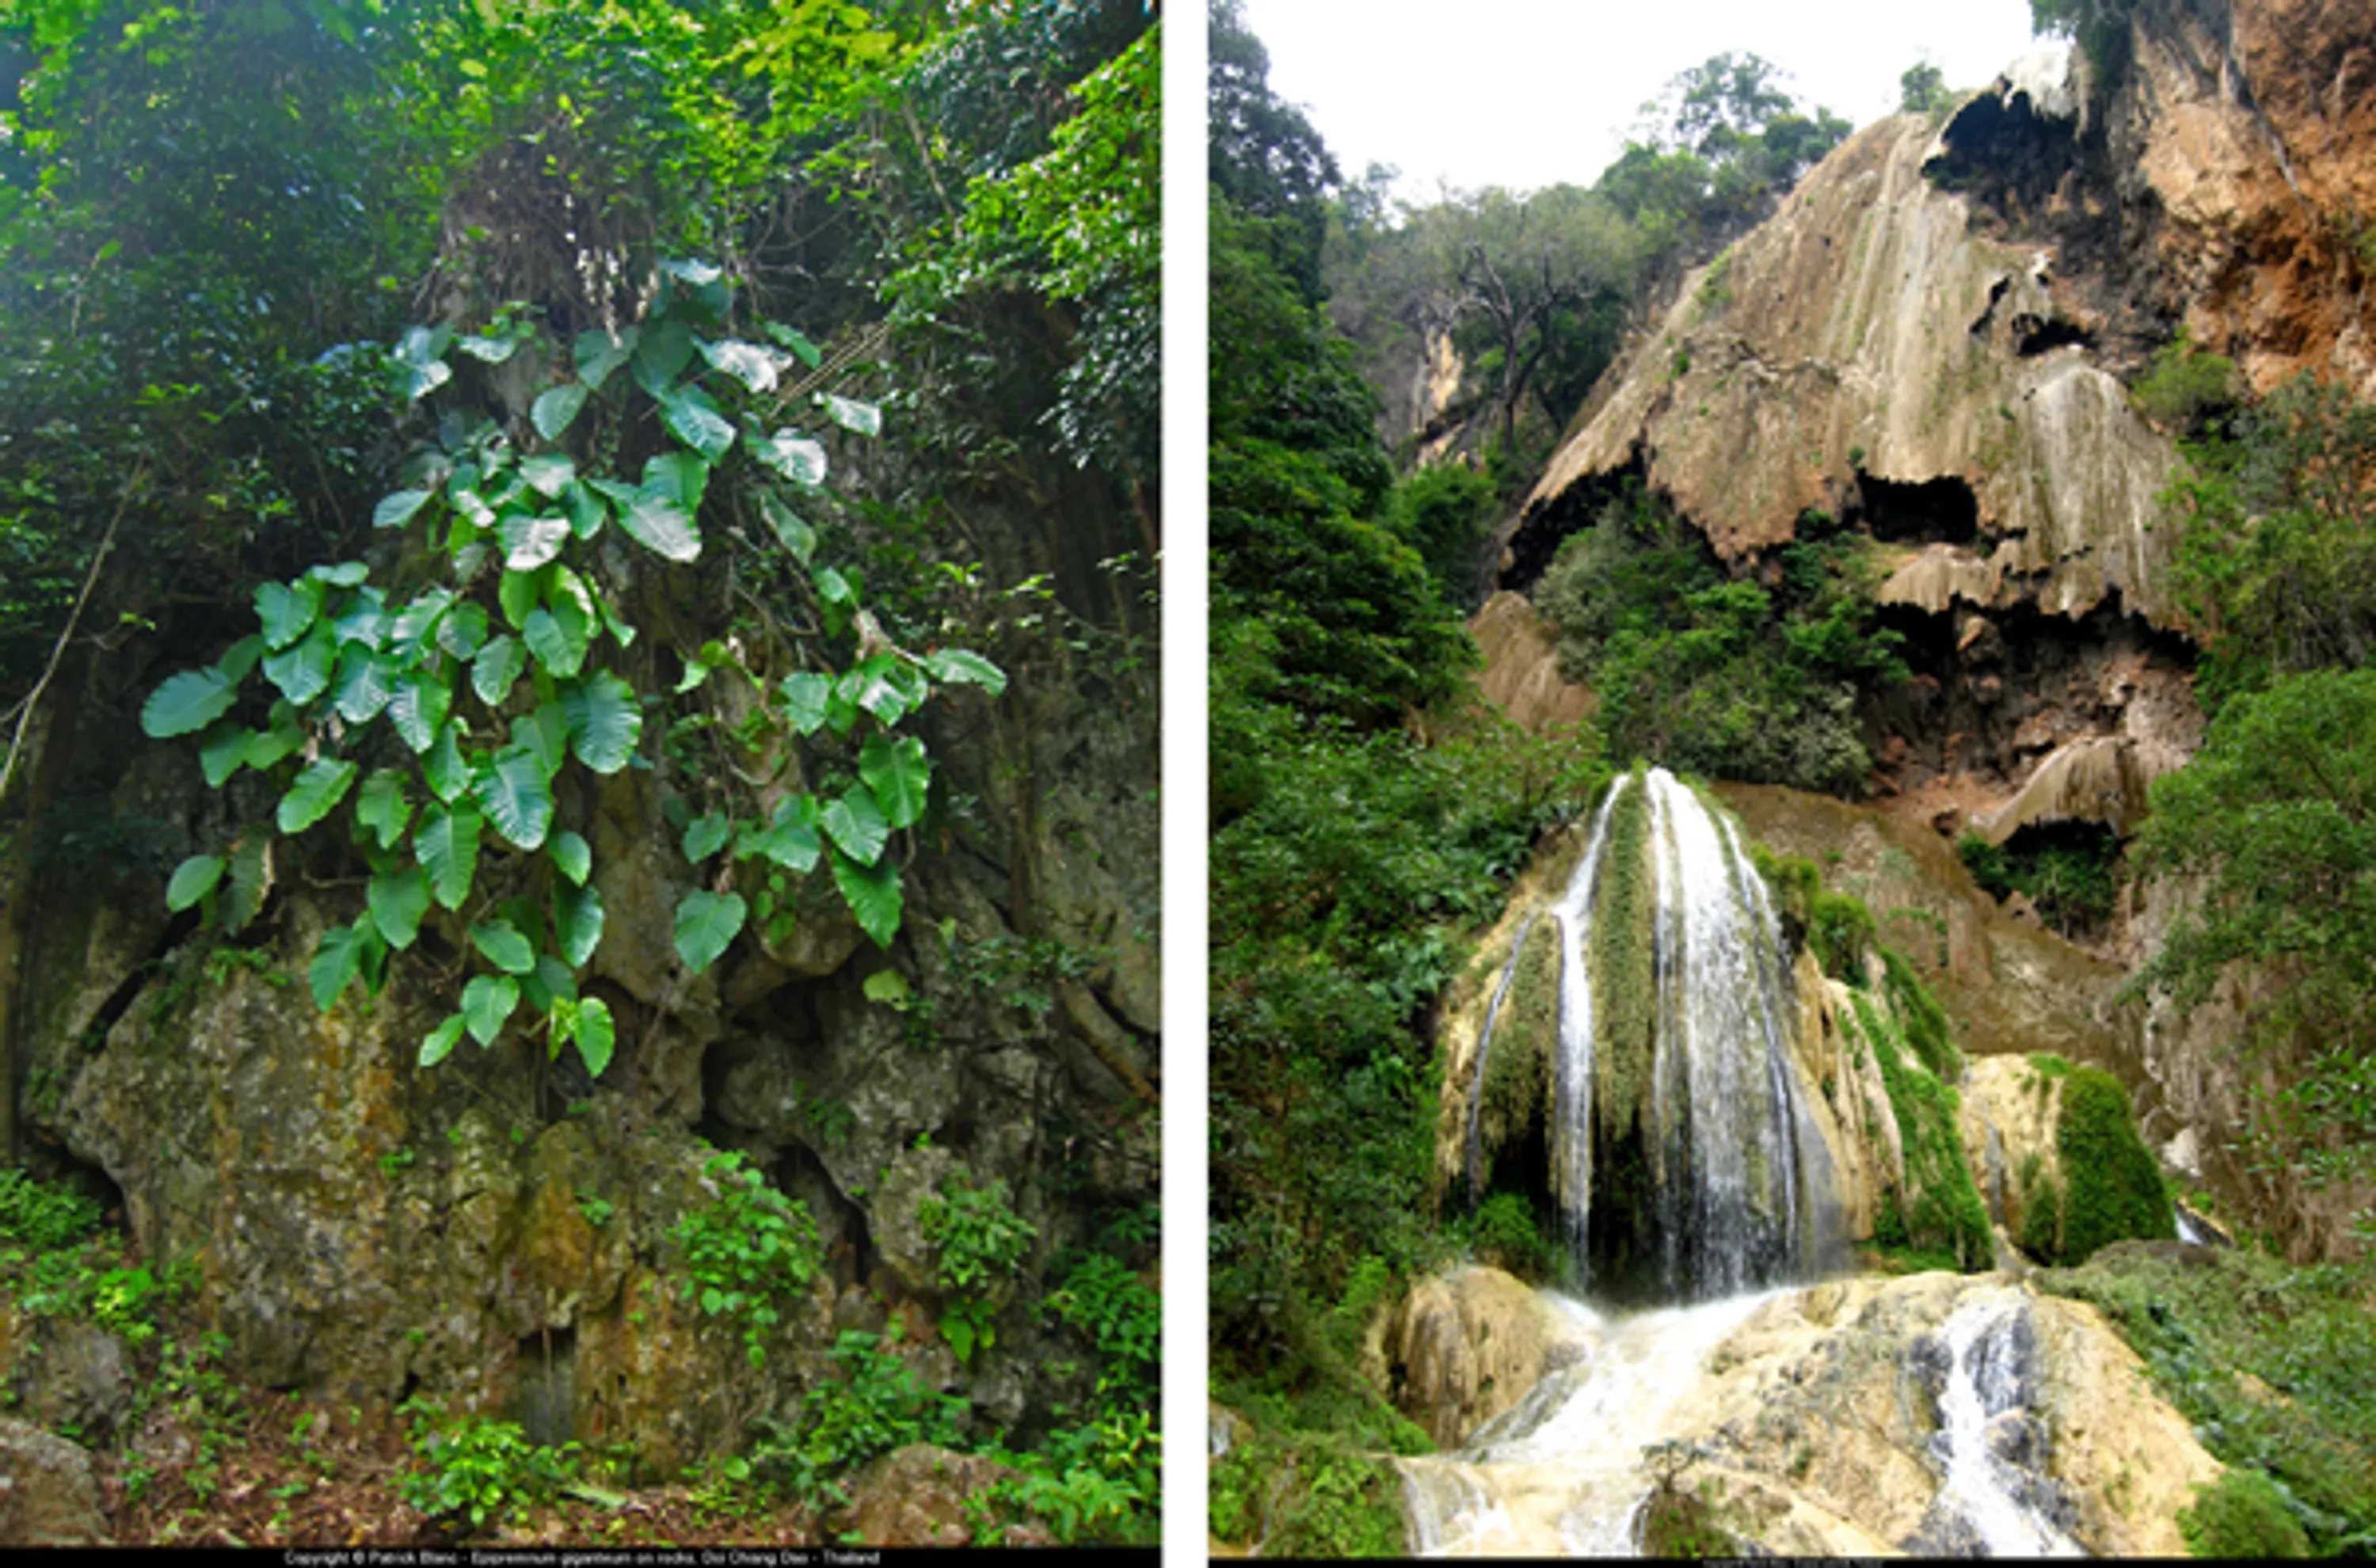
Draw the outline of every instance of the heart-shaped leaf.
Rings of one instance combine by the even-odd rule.
[[[281,833],[292,835],[305,830],[320,820],[343,799],[358,773],[357,764],[341,759],[319,758],[305,767],[279,804],[276,819]]]
[[[536,961],[535,950],[529,939],[507,920],[494,920],[472,923],[469,932],[473,944],[491,964],[508,974],[524,975],[534,971]]]
[[[577,675],[588,648],[588,630],[582,615],[563,616],[551,610],[540,609],[529,613],[522,630],[523,640],[543,668],[556,678],[568,679]]]
[[[969,683],[983,687],[993,697],[1001,695],[1008,683],[1005,673],[988,659],[968,650],[950,649],[925,655],[925,664],[934,678],[946,684]]]
[[[184,860],[178,865],[170,880],[166,897],[168,909],[177,913],[196,904],[212,892],[223,874],[227,862],[221,856],[196,855]]]
[[[456,726],[449,722],[440,728],[437,737],[422,758],[423,773],[436,797],[449,805],[463,795],[469,784],[471,770],[459,747]]]
[[[858,770],[892,829],[910,827],[922,818],[928,796],[932,766],[921,740],[911,735],[894,740],[880,733],[870,737],[861,751]]]
[[[604,908],[598,888],[590,885],[580,886],[560,885],[553,889],[554,937],[564,956],[572,966],[581,967],[588,963],[598,947],[604,926]]]
[[[398,677],[386,710],[390,720],[409,748],[418,754],[429,748],[447,720],[452,695],[444,679],[414,671]]]
[[[607,1003],[599,997],[588,997],[579,1003],[576,1023],[572,1035],[589,1077],[599,1078],[612,1058],[615,1039],[615,1022]]]
[[[386,707],[392,697],[396,677],[394,661],[386,656],[374,653],[360,643],[347,643],[339,651],[338,671],[333,688],[332,703],[342,719],[352,726],[366,723]]]
[[[847,430],[869,437],[879,436],[882,425],[881,410],[877,405],[822,392],[818,397],[829,418]]]
[[[696,388],[685,387],[660,400],[663,425],[683,444],[700,453],[705,459],[714,463],[724,457],[735,440],[735,427],[722,416],[714,401]]]
[[[568,519],[561,517],[530,517],[515,513],[502,519],[499,529],[505,552],[505,565],[509,572],[530,572],[557,558],[564,543],[573,536]]]
[[[458,1042],[466,1024],[465,1016],[457,1012],[444,1021],[424,1039],[418,1055],[418,1065],[424,1069],[435,1066],[448,1055]]]
[[[235,683],[217,670],[209,668],[180,672],[165,681],[144,704],[140,720],[144,732],[152,738],[168,738],[204,730],[229,710],[236,699]]]
[[[472,667],[472,688],[481,702],[492,708],[503,706],[527,665],[528,654],[521,642],[507,635],[500,635],[488,640],[481,648]]]
[[[575,340],[573,350],[576,368],[584,386],[598,390],[612,371],[626,362],[636,347],[639,334],[637,327],[630,326],[616,339],[600,329],[581,332]]]
[[[697,513],[702,504],[710,469],[707,462],[696,453],[688,451],[672,451],[653,457],[646,461],[639,490],[675,500],[687,513]]]
[[[374,509],[373,527],[378,529],[400,528],[410,521],[434,495],[434,491],[422,489],[407,489],[395,492],[383,498]]]
[[[468,661],[473,659],[488,638],[489,618],[481,605],[467,601],[456,605],[436,627],[437,646],[459,660]]]
[[[432,903],[427,880],[419,866],[408,866],[374,876],[367,888],[367,902],[371,916],[382,938],[394,949],[408,949],[416,938],[420,925]]]
[[[837,850],[832,856],[835,882],[860,925],[879,947],[887,948],[898,931],[904,898],[896,864],[886,859],[871,867],[860,865]]]
[[[687,861],[695,864],[714,854],[728,842],[731,830],[730,819],[722,814],[710,813],[695,820],[686,828],[682,840],[683,852]]]
[[[358,794],[354,815],[357,827],[373,835],[380,849],[390,849],[399,840],[410,818],[411,807],[406,798],[402,776],[391,769],[380,768],[365,778]]]
[[[561,700],[566,714],[571,749],[588,768],[599,775],[611,775],[624,767],[635,754],[640,736],[642,716],[633,686],[611,671],[602,671],[562,690]]]
[[[673,498],[640,490],[619,516],[620,526],[641,544],[668,560],[685,564],[697,559],[701,552],[701,540],[694,517]]]
[[[519,991],[517,982],[508,977],[481,975],[473,978],[465,987],[462,1002],[462,1014],[469,1032],[481,1047],[491,1046],[517,1005]]]
[[[380,939],[368,916],[350,926],[337,926],[325,932],[308,968],[309,986],[318,1009],[327,1012],[346,987],[361,971],[372,948]]]
[[[273,652],[284,649],[304,634],[315,622],[324,601],[325,587],[319,579],[306,578],[290,586],[269,581],[255,588],[255,603],[267,648]]]
[[[542,454],[524,457],[520,464],[520,477],[531,488],[548,499],[560,499],[572,485],[576,473],[572,458],[561,454]]]
[[[338,643],[330,626],[317,622],[303,639],[284,651],[267,655],[263,661],[264,673],[290,702],[302,707],[321,695],[328,687],[336,664]]]
[[[449,910],[458,910],[469,895],[475,870],[482,820],[477,809],[463,803],[449,810],[434,807],[427,809],[414,837],[416,858],[431,879],[433,894],[438,904]]]
[[[826,725],[834,682],[832,677],[818,672],[802,671],[788,676],[779,685],[778,694],[786,718],[799,734],[804,737],[812,735]]]
[[[564,876],[574,885],[583,885],[590,873],[591,861],[590,849],[586,839],[576,832],[565,830],[552,836],[548,845],[547,853]]]
[[[508,623],[516,628],[521,627],[539,602],[542,592],[543,579],[539,574],[517,573],[506,570],[498,586],[498,600]]]
[[[887,839],[889,826],[883,812],[868,790],[854,787],[825,807],[822,825],[838,849],[861,864],[870,866],[878,861]]]
[[[526,746],[513,745],[500,749],[473,781],[473,792],[499,834],[523,851],[541,848],[549,830],[553,806],[546,774],[537,756]]]
[[[664,320],[643,332],[633,352],[631,368],[638,385],[655,398],[661,398],[671,388],[675,376],[690,362],[695,351],[693,338],[688,328],[679,320]]]
[[[549,388],[535,398],[530,410],[531,425],[545,441],[557,441],[575,421],[588,398],[588,386],[578,384],[563,384]]]
[[[674,947],[691,975],[702,974],[726,951],[745,922],[746,906],[739,894],[697,891],[688,895],[678,907],[674,923]]]
[[[527,749],[534,755],[549,783],[558,773],[567,754],[568,725],[563,707],[558,701],[547,701],[531,713],[514,719],[512,726],[512,743]]]
[[[254,733],[234,720],[226,718],[218,721],[205,731],[200,738],[200,757],[204,775],[209,787],[219,789],[244,764],[246,750]]]
[[[590,540],[599,535],[608,520],[609,513],[601,493],[588,484],[572,484],[564,495],[564,506],[574,533],[581,540]]]

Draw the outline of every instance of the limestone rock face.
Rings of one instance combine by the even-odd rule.
[[[957,1547],[972,1543],[972,1529],[966,1504],[983,1495],[1001,1479],[1014,1479],[1016,1471],[980,1455],[964,1455],[929,1444],[905,1445],[873,1461],[845,1484],[851,1503],[830,1520],[837,1532],[851,1532],[873,1547]]]
[[[1581,721],[1590,710],[1590,694],[1584,686],[1562,680],[1558,668],[1556,634],[1522,595],[1504,590],[1492,595],[1468,623],[1482,659],[1475,678],[1481,695],[1515,722],[1540,734]]]
[[[1467,1267],[1419,1283],[1396,1306],[1386,1327],[1384,1348],[1398,1406],[1443,1448],[1453,1448],[1479,1426],[1513,1407],[1546,1373],[1574,1362],[1584,1350],[1583,1330],[1538,1292],[1499,1268]]]
[[[2051,1194],[2064,1187],[2057,1140],[2061,1080],[2038,1074],[2024,1057],[2002,1056],[1971,1062],[1961,1087],[1958,1125],[1967,1161],[1994,1224],[2014,1238],[2022,1236],[2032,1193]]]
[[[78,1445],[15,1418],[0,1418],[0,1546],[18,1547],[93,1546],[110,1544],[89,1454]]]

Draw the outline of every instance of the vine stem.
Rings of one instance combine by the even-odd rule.
[[[24,737],[47,687],[55,675],[94,588],[101,571],[135,493],[146,474],[148,462],[144,458],[128,479],[118,505],[89,567],[65,626],[62,630],[44,671],[24,701],[5,762],[0,762],[0,802],[4,802],[22,750]]]

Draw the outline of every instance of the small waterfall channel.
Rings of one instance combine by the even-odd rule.
[[[1595,814],[1581,861],[1560,898],[1521,927],[1492,997],[1477,1055],[1463,1162],[1472,1202],[1482,1196],[1495,1162],[1480,1119],[1498,1034],[1525,1028],[1512,988],[1542,919],[1557,925],[1557,1010],[1546,1091],[1548,1170],[1530,1187],[1556,1206],[1571,1248],[1570,1295],[1545,1291],[1546,1301],[1588,1348],[1447,1455],[1401,1460],[1412,1549],[1424,1555],[1632,1555],[1655,1487],[1644,1448],[1691,1431],[1711,1353],[1763,1306],[1822,1272],[1842,1246],[1834,1170],[1790,1050],[1797,1008],[1790,964],[1769,893],[1731,821],[1661,768],[1618,779]],[[1945,1479],[1932,1512],[1946,1538],[1992,1552],[2061,1554],[2077,1548],[2015,1492],[2022,1476],[1998,1455],[2027,1428],[2014,1307],[1958,1312],[1930,1342],[1942,1416],[1930,1459]]]

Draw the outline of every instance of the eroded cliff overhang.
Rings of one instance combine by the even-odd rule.
[[[1938,610],[1958,598],[1984,608],[2025,602],[2077,617],[2109,599],[2168,624],[2168,538],[2154,528],[2174,449],[2130,409],[2124,386],[2095,362],[2091,325],[2075,293],[2060,287],[2052,245],[2012,243],[1976,232],[1967,187],[1984,182],[1988,157],[2017,158],[2024,189],[2068,190],[2050,164],[2057,141],[2077,167],[2083,98],[2067,60],[2026,62],[1940,127],[1918,114],[1883,120],[1843,143],[1764,223],[1685,282],[1676,302],[1612,372],[1590,421],[1561,447],[1508,535],[1506,586],[1522,587],[1554,539],[1591,521],[1589,496],[1631,462],[1733,562],[1791,540],[1802,513],[1853,504],[1860,486],[1957,484],[1971,495],[1973,526],[1942,539],[1890,581],[1883,599]]]

